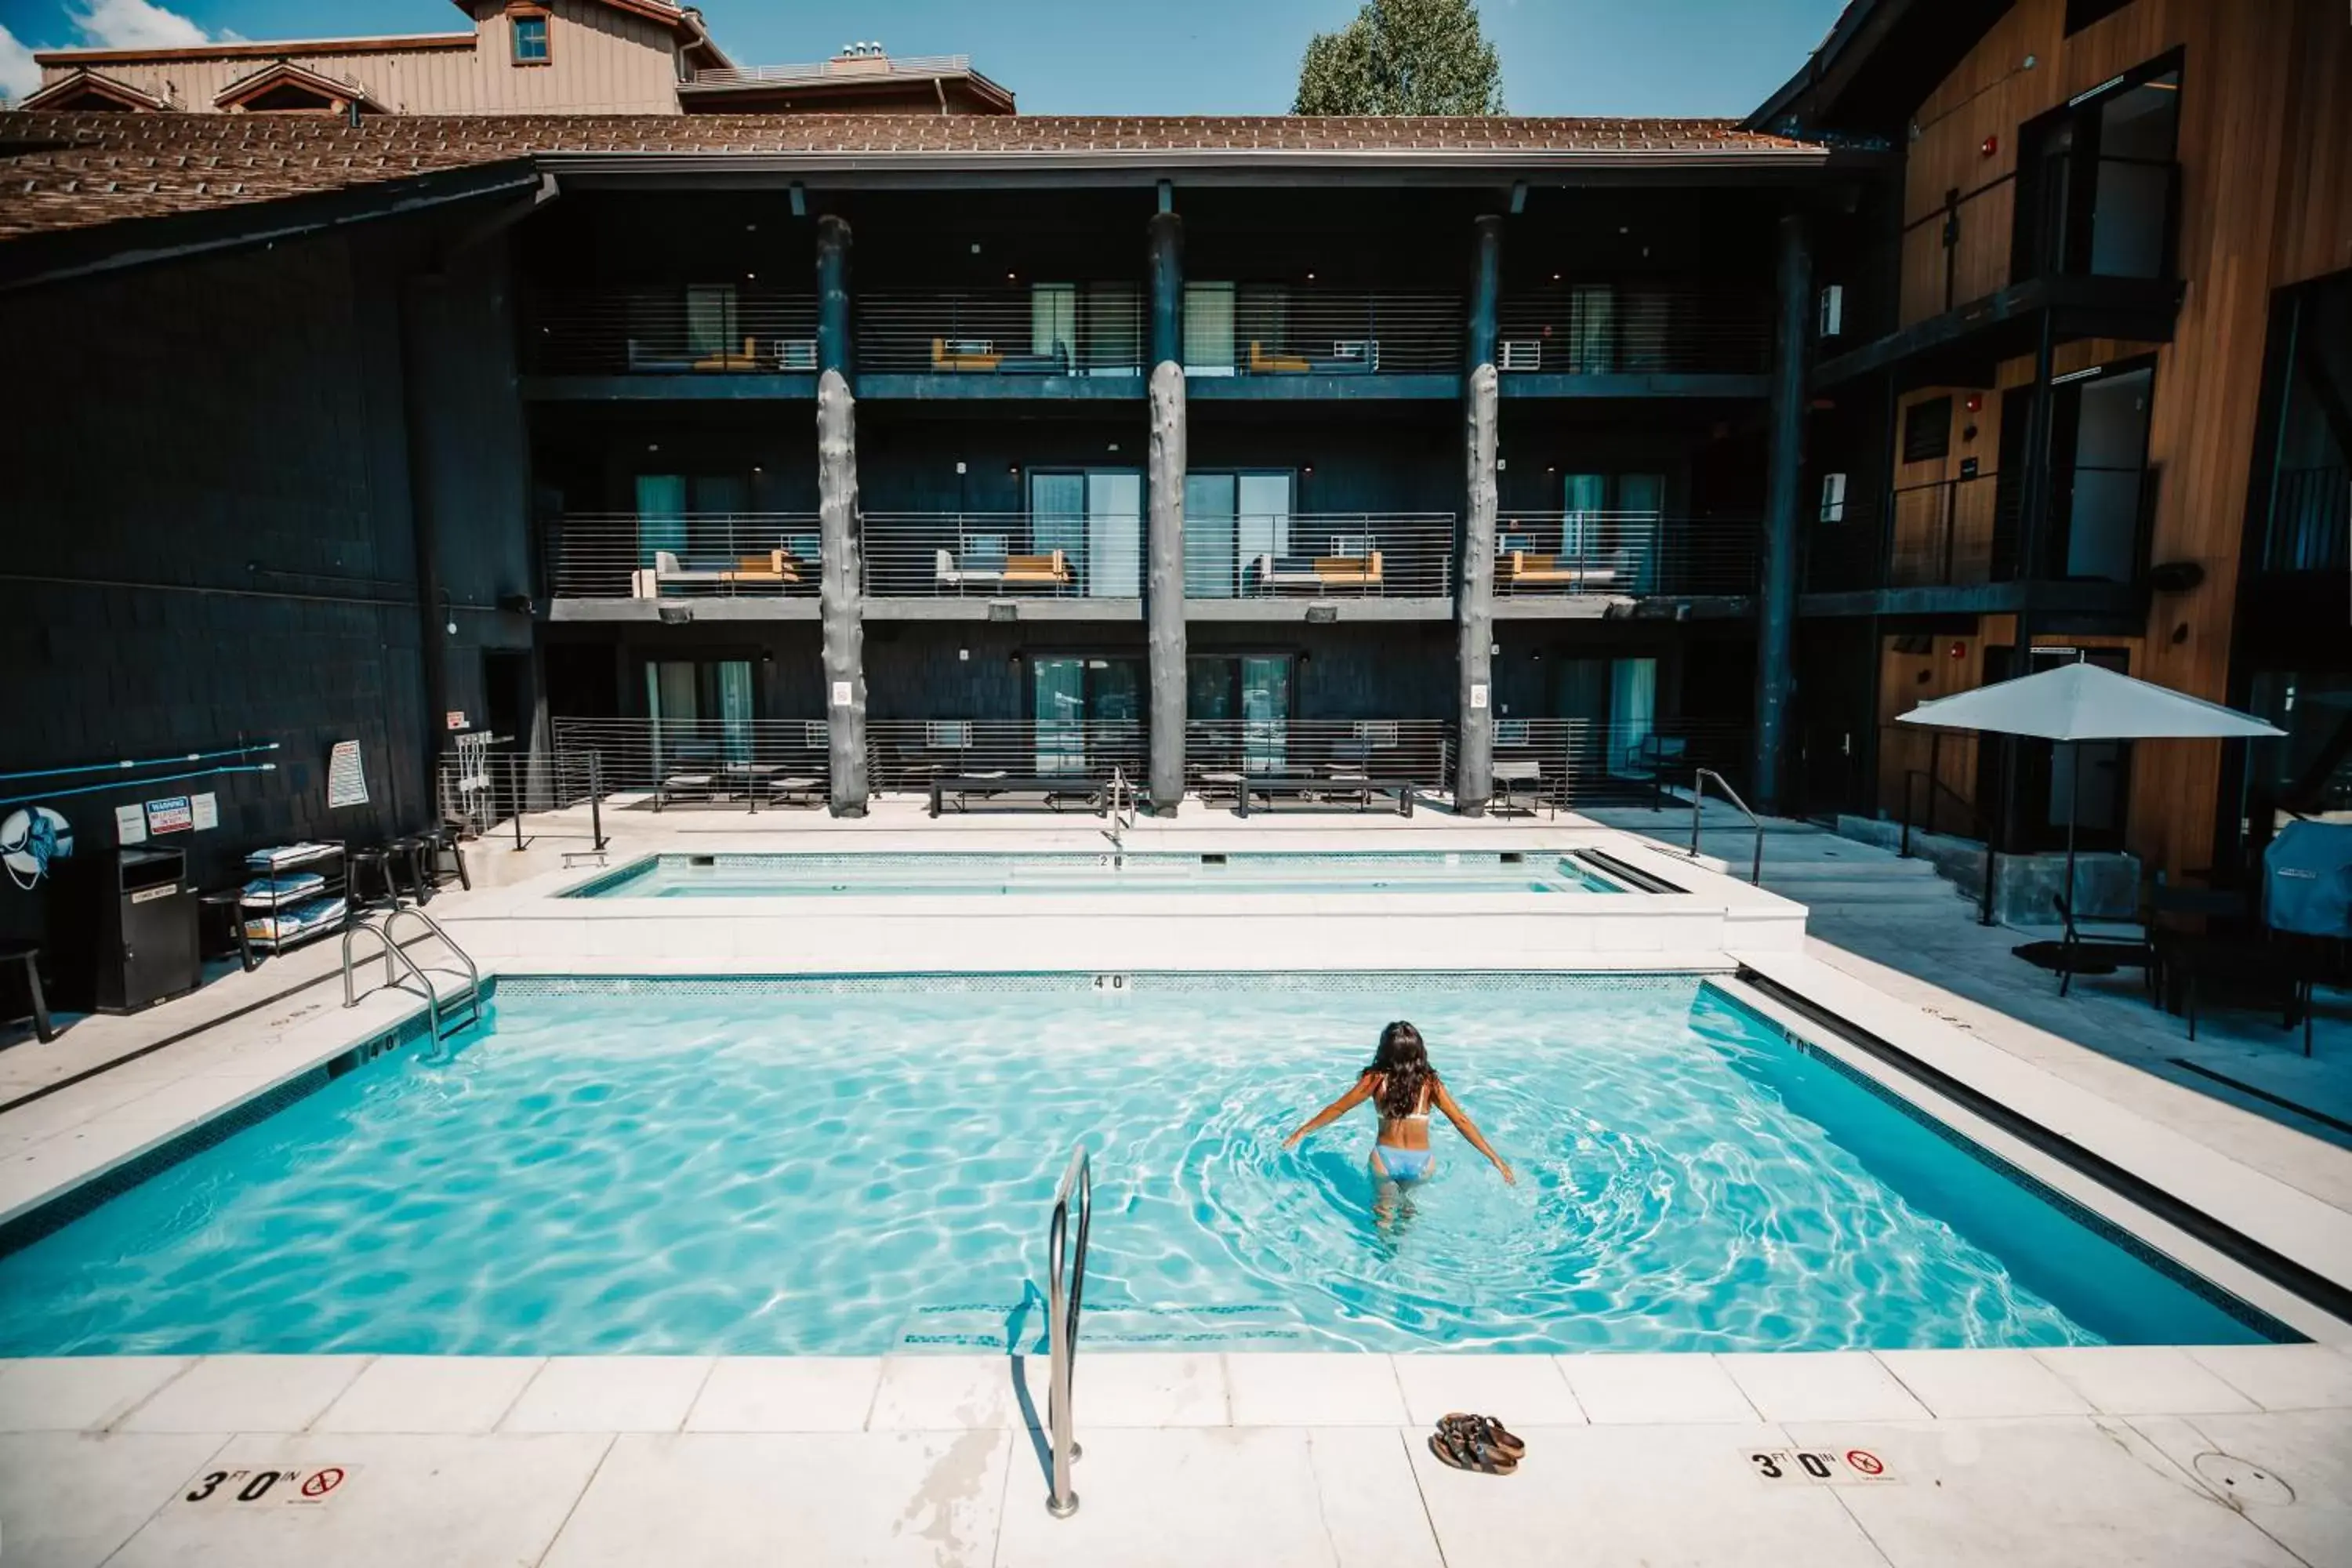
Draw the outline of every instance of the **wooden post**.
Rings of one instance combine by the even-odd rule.
[[[1492,793],[1494,716],[1491,679],[1495,555],[1498,499],[1498,370],[1496,363],[1498,333],[1499,261],[1503,218],[1491,214],[1475,218],[1474,278],[1468,327],[1468,364],[1465,405],[1465,499],[1456,593],[1459,747],[1453,783],[1456,811],[1471,816],[1482,816]]]
[[[1164,207],[1150,218],[1149,236],[1152,297],[1150,403],[1147,616],[1150,692],[1149,793],[1154,816],[1174,816],[1184,791],[1187,684],[1184,607],[1183,506],[1187,463],[1187,413],[1181,343],[1181,218]]]
[[[866,694],[862,658],[862,575],[859,559],[858,488],[849,322],[848,277],[850,229],[841,218],[826,215],[817,224],[818,361],[817,425],[821,543],[820,603],[829,738],[829,804],[835,816],[864,816],[869,791],[865,726]]]

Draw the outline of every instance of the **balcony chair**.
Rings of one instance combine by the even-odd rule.
[[[1058,549],[1044,554],[992,554],[968,552],[961,560],[951,550],[939,549],[935,557],[935,578],[940,587],[1033,588],[1063,589],[1071,585],[1074,578],[1064,552]]]
[[[674,552],[656,550],[654,567],[638,569],[632,573],[632,597],[655,600],[668,586],[800,585],[807,582],[806,564],[786,549],[775,549],[761,554],[740,556],[731,567],[688,568]]]
[[[1370,590],[1379,588],[1383,581],[1383,557],[1377,549],[1363,556],[1290,556],[1261,555],[1256,564],[1260,590],[1273,594],[1286,589],[1310,589],[1319,592],[1338,588]]]
[[[1591,566],[1571,559],[1564,562],[1559,555],[1532,553],[1516,549],[1498,561],[1498,584],[1506,589],[1607,586],[1614,584],[1620,574],[1615,567]]]

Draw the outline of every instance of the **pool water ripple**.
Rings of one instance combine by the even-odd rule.
[[[1034,1340],[1046,1205],[1072,1145],[1093,1148],[1097,1205],[1087,1300],[1094,1342],[1553,1351],[1795,1349],[2253,1340],[2241,1319],[1905,1114],[1693,979],[1565,991],[1397,976],[1310,984],[1202,982],[1108,997],[1081,989],[666,988],[501,996],[492,1030],[446,1059],[409,1050],[353,1072],[0,1261],[5,1353],[268,1352],[878,1353],[915,1343],[1002,1343],[1009,1321]],[[1401,1016],[1421,1024],[1448,1084],[1520,1175],[1511,1187],[1441,1123],[1435,1179],[1381,1199],[1367,1175],[1368,1111],[1285,1151],[1284,1135],[1349,1084],[1384,1022]]]

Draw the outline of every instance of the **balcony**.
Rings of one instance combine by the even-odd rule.
[[[935,719],[870,719],[867,728],[871,785],[878,792],[928,794],[934,776],[990,774],[1067,776],[1075,782],[1103,783],[1119,770],[1132,782],[1147,777],[1145,734],[1139,721]]]
[[[1421,789],[1441,790],[1451,786],[1454,726],[1448,719],[1370,719],[1189,720],[1186,728],[1185,777],[1187,789],[1209,795],[1235,793],[1240,774],[1334,780],[1333,795],[1347,795],[1346,776],[1409,781]]]
[[[1535,291],[1505,295],[1499,310],[1497,359],[1506,395],[1632,395],[1670,394],[1760,396],[1774,342],[1769,300],[1763,292],[1572,281]]]
[[[1139,287],[1121,284],[1048,284],[946,292],[877,292],[857,296],[856,334],[861,392],[869,396],[1141,396],[1146,336],[1145,303]]]
[[[1354,601],[1404,609],[1403,600],[1440,601],[1419,608],[1443,616],[1451,594],[1457,518],[1445,513],[1287,513],[1186,517],[1183,563],[1188,614],[1198,618],[1299,619],[1313,604]]]
[[[1498,613],[1542,614],[1544,602],[1580,599],[1704,598],[1751,596],[1758,587],[1759,528],[1753,518],[1669,517],[1652,511],[1504,511],[1497,520],[1496,587]]]
[[[523,363],[528,373],[549,377],[669,376],[692,378],[812,377],[816,370],[815,301],[813,296],[754,290],[729,283],[656,289],[541,290],[525,300]]]
[[[862,518],[863,590],[869,599],[912,602],[880,610],[921,618],[982,618],[992,616],[991,606],[1014,604],[1029,617],[1136,616],[1143,589],[1143,523],[1139,510],[1112,514],[999,512],[868,512]],[[919,608],[928,600],[936,610]]]
[[[569,513],[551,525],[544,541],[544,578],[563,618],[653,618],[665,603],[719,601],[724,614],[771,616],[783,612],[778,601],[804,600],[803,614],[812,614],[818,585],[821,542],[818,521],[812,513],[691,513],[655,516],[628,513]],[[605,601],[601,606],[565,601]]]
[[[555,717],[551,722],[557,752],[596,754],[600,784],[609,794],[677,796],[697,804],[732,805],[742,810],[766,806],[790,783],[793,795],[805,799],[811,786],[821,791],[829,776],[829,730],[825,720],[691,719]],[[689,786],[677,782],[685,777],[706,781]]]

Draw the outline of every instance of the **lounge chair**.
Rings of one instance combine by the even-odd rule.
[[[1260,341],[1252,340],[1245,368],[1252,374],[1369,374],[1377,372],[1380,346],[1377,340],[1335,341],[1331,356],[1319,357],[1281,353],[1268,353]]]
[[[1005,374],[1069,374],[1070,360],[1067,346],[1056,341],[1052,349],[1043,353],[1012,354],[996,352],[992,340],[950,340],[939,338],[932,339],[931,369],[942,373],[975,372]]]
[[[1058,549],[1044,554],[968,554],[960,561],[955,552],[943,549],[936,551],[935,581],[942,587],[1031,588],[1061,588],[1069,586],[1074,580],[1064,552]]]
[[[787,550],[778,549],[762,553],[738,557],[730,567],[688,568],[674,552],[656,551],[654,567],[635,570],[632,575],[632,597],[643,599],[658,599],[666,587],[679,586],[798,585],[807,581],[803,562]]]
[[[1268,553],[1258,558],[1258,582],[1263,592],[1278,592],[1285,589],[1312,589],[1319,592],[1338,588],[1367,590],[1380,587],[1383,580],[1382,553],[1376,550],[1364,556],[1278,557]]]
[[[1515,810],[1523,810],[1532,816],[1542,792],[1541,763],[1533,758],[1494,761],[1490,774],[1495,792],[1490,802],[1496,814],[1507,814]]]
[[[1514,549],[1501,559],[1497,574],[1500,587],[1510,588],[1604,586],[1615,584],[1619,574],[1614,567],[1587,565],[1573,560],[1565,561],[1554,554],[1539,554]]]
[[[2078,916],[2068,898],[2053,895],[2053,903],[2063,921],[2063,935],[2052,966],[2061,974],[2060,996],[2068,995],[2072,980],[2077,973],[2106,974],[2119,968],[2139,968],[2146,977],[2155,962],[2146,924],[2137,916],[2121,917]]]

